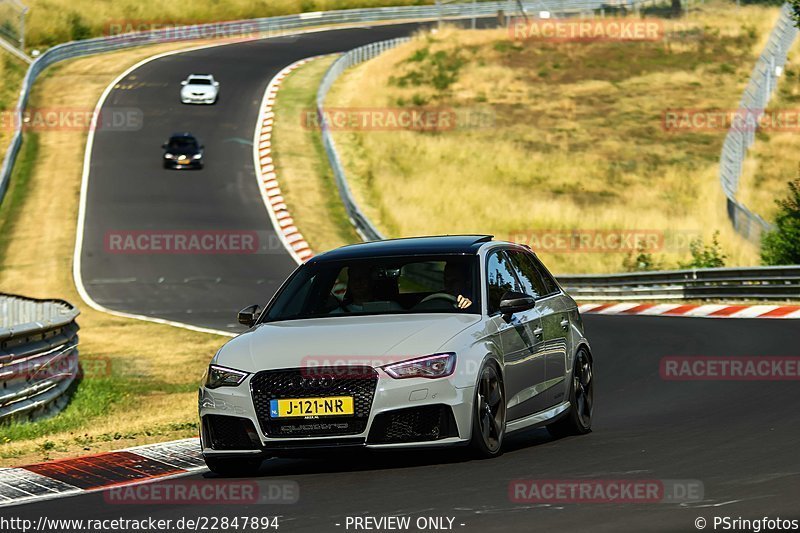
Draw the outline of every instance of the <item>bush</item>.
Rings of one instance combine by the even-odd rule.
[[[701,238],[695,239],[690,242],[690,251],[692,258],[690,262],[681,264],[680,268],[715,268],[725,266],[726,255],[722,251],[718,240],[719,236],[719,231],[715,231],[710,245],[705,245]]]
[[[800,264],[800,179],[789,183],[789,194],[787,198],[775,201],[780,207],[775,219],[775,230],[767,233],[762,237],[761,258],[763,264],[768,265]]]
[[[81,40],[90,38],[92,34],[91,28],[86,24],[80,14],[74,12],[70,14],[68,21],[70,28],[70,36],[73,41]]]
[[[623,260],[623,267],[627,272],[646,271],[659,270],[661,267],[660,263],[656,261],[652,253],[648,252],[644,243],[640,243],[635,258],[632,254],[628,254]]]

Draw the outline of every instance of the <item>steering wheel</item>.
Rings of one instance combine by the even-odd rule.
[[[422,299],[419,303],[423,303],[435,300],[445,300],[457,307],[457,297],[451,294],[443,292],[439,292],[430,295]]]

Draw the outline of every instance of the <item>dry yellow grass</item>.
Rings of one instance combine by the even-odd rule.
[[[42,298],[63,298],[81,307],[80,353],[83,358],[109,358],[112,377],[117,380],[141,392],[114,403],[110,411],[68,430],[17,442],[0,442],[0,465],[5,466],[53,457],[83,454],[148,442],[196,435],[196,394],[193,390],[209,360],[226,338],[176,328],[114,317],[93,310],[83,304],[73,285],[72,262],[86,132],[66,131],[47,131],[38,133],[39,148],[21,204],[13,208],[20,214],[9,217],[7,204],[3,206],[2,228],[4,248],[0,248],[0,291]],[[57,66],[36,84],[30,105],[39,108],[93,109],[103,89],[125,68],[153,54],[186,46],[174,44],[89,57]]]
[[[196,24],[212,21],[235,20],[282,15],[304,12],[390,5],[420,4],[419,0],[216,0],[212,2],[159,2],[151,0],[120,0],[101,2],[94,0],[31,0],[25,3],[30,7],[27,23],[28,30],[27,41],[31,47],[52,45],[71,40],[120,32],[119,28],[144,29],[154,28],[165,25]]]
[[[295,223],[302,231],[312,249],[317,253],[360,240],[348,220],[321,143],[320,132],[308,127],[302,119],[305,113],[314,113],[317,88],[325,72],[335,58],[326,56],[300,67],[287,77],[281,86],[274,109],[275,121],[273,132],[273,152],[282,192],[291,211]]]
[[[793,156],[800,147],[800,124],[797,119],[800,115],[800,42],[796,42],[790,51],[783,75],[780,79],[766,115],[779,119],[783,116],[786,120],[784,129],[762,130],[756,133],[756,141],[749,153],[744,167],[737,199],[754,212],[771,222],[777,211],[775,200],[785,198],[788,193],[787,183],[798,178],[800,171],[797,159]]]
[[[434,35],[427,34],[351,71],[337,83],[327,103],[328,107],[412,107],[416,104],[451,107],[461,111],[487,108],[495,118],[494,126],[437,132],[339,132],[335,133],[354,193],[367,214],[389,236],[486,231],[504,239],[517,232],[546,230],[657,230],[680,236],[699,235],[708,242],[716,229],[730,265],[750,265],[758,262],[758,249],[734,233],[727,219],[724,199],[718,180],[718,158],[725,131],[666,132],[662,126],[663,110],[731,108],[737,104],[755,61],[777,16],[777,9],[749,6],[739,8],[716,2],[707,4],[687,22],[665,22],[669,38],[661,42],[617,43],[544,43],[511,41],[506,31],[492,30],[472,32],[449,29]],[[556,273],[621,271],[624,253],[540,253]],[[655,254],[662,267],[674,267],[690,257],[685,240],[681,246]],[[438,62],[441,76],[455,75],[455,81],[446,90],[438,90],[429,82],[415,82],[433,73]]]
[[[15,107],[17,101],[20,85],[25,73],[26,65],[20,60],[5,51],[0,50],[0,161],[2,161],[13,131],[13,120],[9,112]]]

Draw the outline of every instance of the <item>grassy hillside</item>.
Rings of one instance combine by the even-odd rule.
[[[23,62],[4,51],[0,51],[0,160],[2,160],[12,133],[13,122],[8,112],[13,109],[16,104],[18,98],[20,85],[25,73],[26,67]]]
[[[388,236],[487,231],[505,239],[532,232],[579,229],[587,233],[610,231],[638,235],[652,230],[665,239],[654,255],[659,267],[671,268],[689,259],[689,239],[700,236],[708,243],[716,230],[729,264],[755,264],[758,260],[757,248],[738,237],[729,226],[718,178],[718,159],[725,131],[667,131],[662,124],[666,109],[735,109],[754,63],[777,17],[777,9],[710,2],[687,21],[665,21],[666,38],[653,42],[551,42],[513,41],[506,31],[461,31],[452,29],[418,36],[411,42],[349,72],[334,88],[328,107],[430,107],[454,109],[461,115],[489,114],[490,123],[437,132],[383,131],[336,132],[336,137],[355,193],[367,213]],[[607,272],[623,270],[626,253],[563,253],[560,248],[541,254],[557,272]]]
[[[71,40],[103,35],[116,25],[141,24],[195,24],[212,21],[234,20],[327,10],[366,7],[434,3],[429,0],[216,0],[212,2],[161,2],[150,0],[30,0],[25,3],[31,8],[27,19],[28,31],[27,41],[30,47],[44,47]]]

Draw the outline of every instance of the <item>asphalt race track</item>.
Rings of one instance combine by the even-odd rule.
[[[455,531],[695,531],[694,520],[701,516],[711,521],[714,516],[800,518],[800,463],[798,459],[800,390],[794,381],[687,382],[665,381],[659,377],[659,361],[663,356],[684,355],[735,356],[800,356],[798,321],[586,316],[585,320],[596,361],[596,413],[592,434],[553,441],[544,430],[530,430],[509,440],[505,456],[489,461],[467,460],[456,451],[398,452],[364,455],[333,455],[311,460],[271,460],[262,465],[261,480],[293,480],[299,484],[299,501],[295,504],[250,506],[120,505],[105,503],[103,495],[96,493],[7,509],[10,515],[25,517],[123,518],[264,515],[282,515],[280,532],[345,532],[343,519],[349,515],[455,516]],[[557,505],[512,503],[507,490],[513,479],[588,479],[698,479],[704,486],[704,501],[691,504],[651,503],[607,504],[592,503]],[[215,477],[209,472],[195,479]]]
[[[142,129],[127,131],[98,128],[92,152],[80,273],[87,291],[97,303],[114,310],[157,317],[223,330],[239,331],[235,311],[251,303],[265,303],[296,265],[274,233],[260,194],[253,169],[252,140],[260,102],[268,82],[285,66],[305,57],[347,50],[368,43],[406,35],[418,26],[403,25],[324,32],[216,47],[164,57],[137,68],[111,91],[100,114],[111,117],[115,109],[139,109],[143,114]],[[262,250],[255,254],[223,254],[122,253],[110,243],[109,236],[140,232],[180,232],[184,230],[256,234]],[[173,132],[190,131],[206,146],[206,167],[200,171],[163,170],[161,145]],[[179,100],[180,81],[192,73],[213,73],[221,83],[220,101],[214,106],[184,106]]]
[[[107,503],[100,492],[10,508],[2,513],[25,518],[171,518],[207,516],[281,515],[281,532],[344,531],[345,516],[395,515],[455,517],[455,531],[538,531],[559,528],[563,531],[695,531],[696,517],[800,518],[800,426],[797,422],[800,391],[794,381],[665,381],[659,377],[659,361],[666,356],[800,356],[800,321],[769,320],[586,316],[585,322],[595,355],[596,411],[593,434],[554,441],[544,430],[528,431],[508,439],[506,455],[491,461],[472,461],[456,450],[324,456],[311,460],[274,460],[263,463],[260,480],[296,480],[301,491],[296,504],[251,506],[117,505]],[[247,304],[266,301],[295,266],[271,228],[254,176],[251,142],[259,103],[267,83],[282,68],[300,58],[342,50],[410,33],[414,24],[315,33],[296,37],[238,44],[173,55],[149,63],[133,72],[110,93],[104,108],[140,108],[144,114],[143,128],[137,132],[97,131],[93,148],[82,258],[82,280],[93,299],[108,308],[236,332],[235,311]],[[705,489],[700,503],[554,504],[512,503],[508,483],[516,479],[617,479],[698,480]],[[106,249],[107,234],[122,231],[176,231],[189,230],[258,231],[268,243],[266,252],[253,255],[119,254]],[[160,145],[173,131],[194,132],[206,145],[206,168],[200,172],[162,170]],[[179,81],[192,72],[212,72],[222,84],[221,101],[213,107],[183,106],[178,101]],[[194,478],[215,478],[209,472]]]

